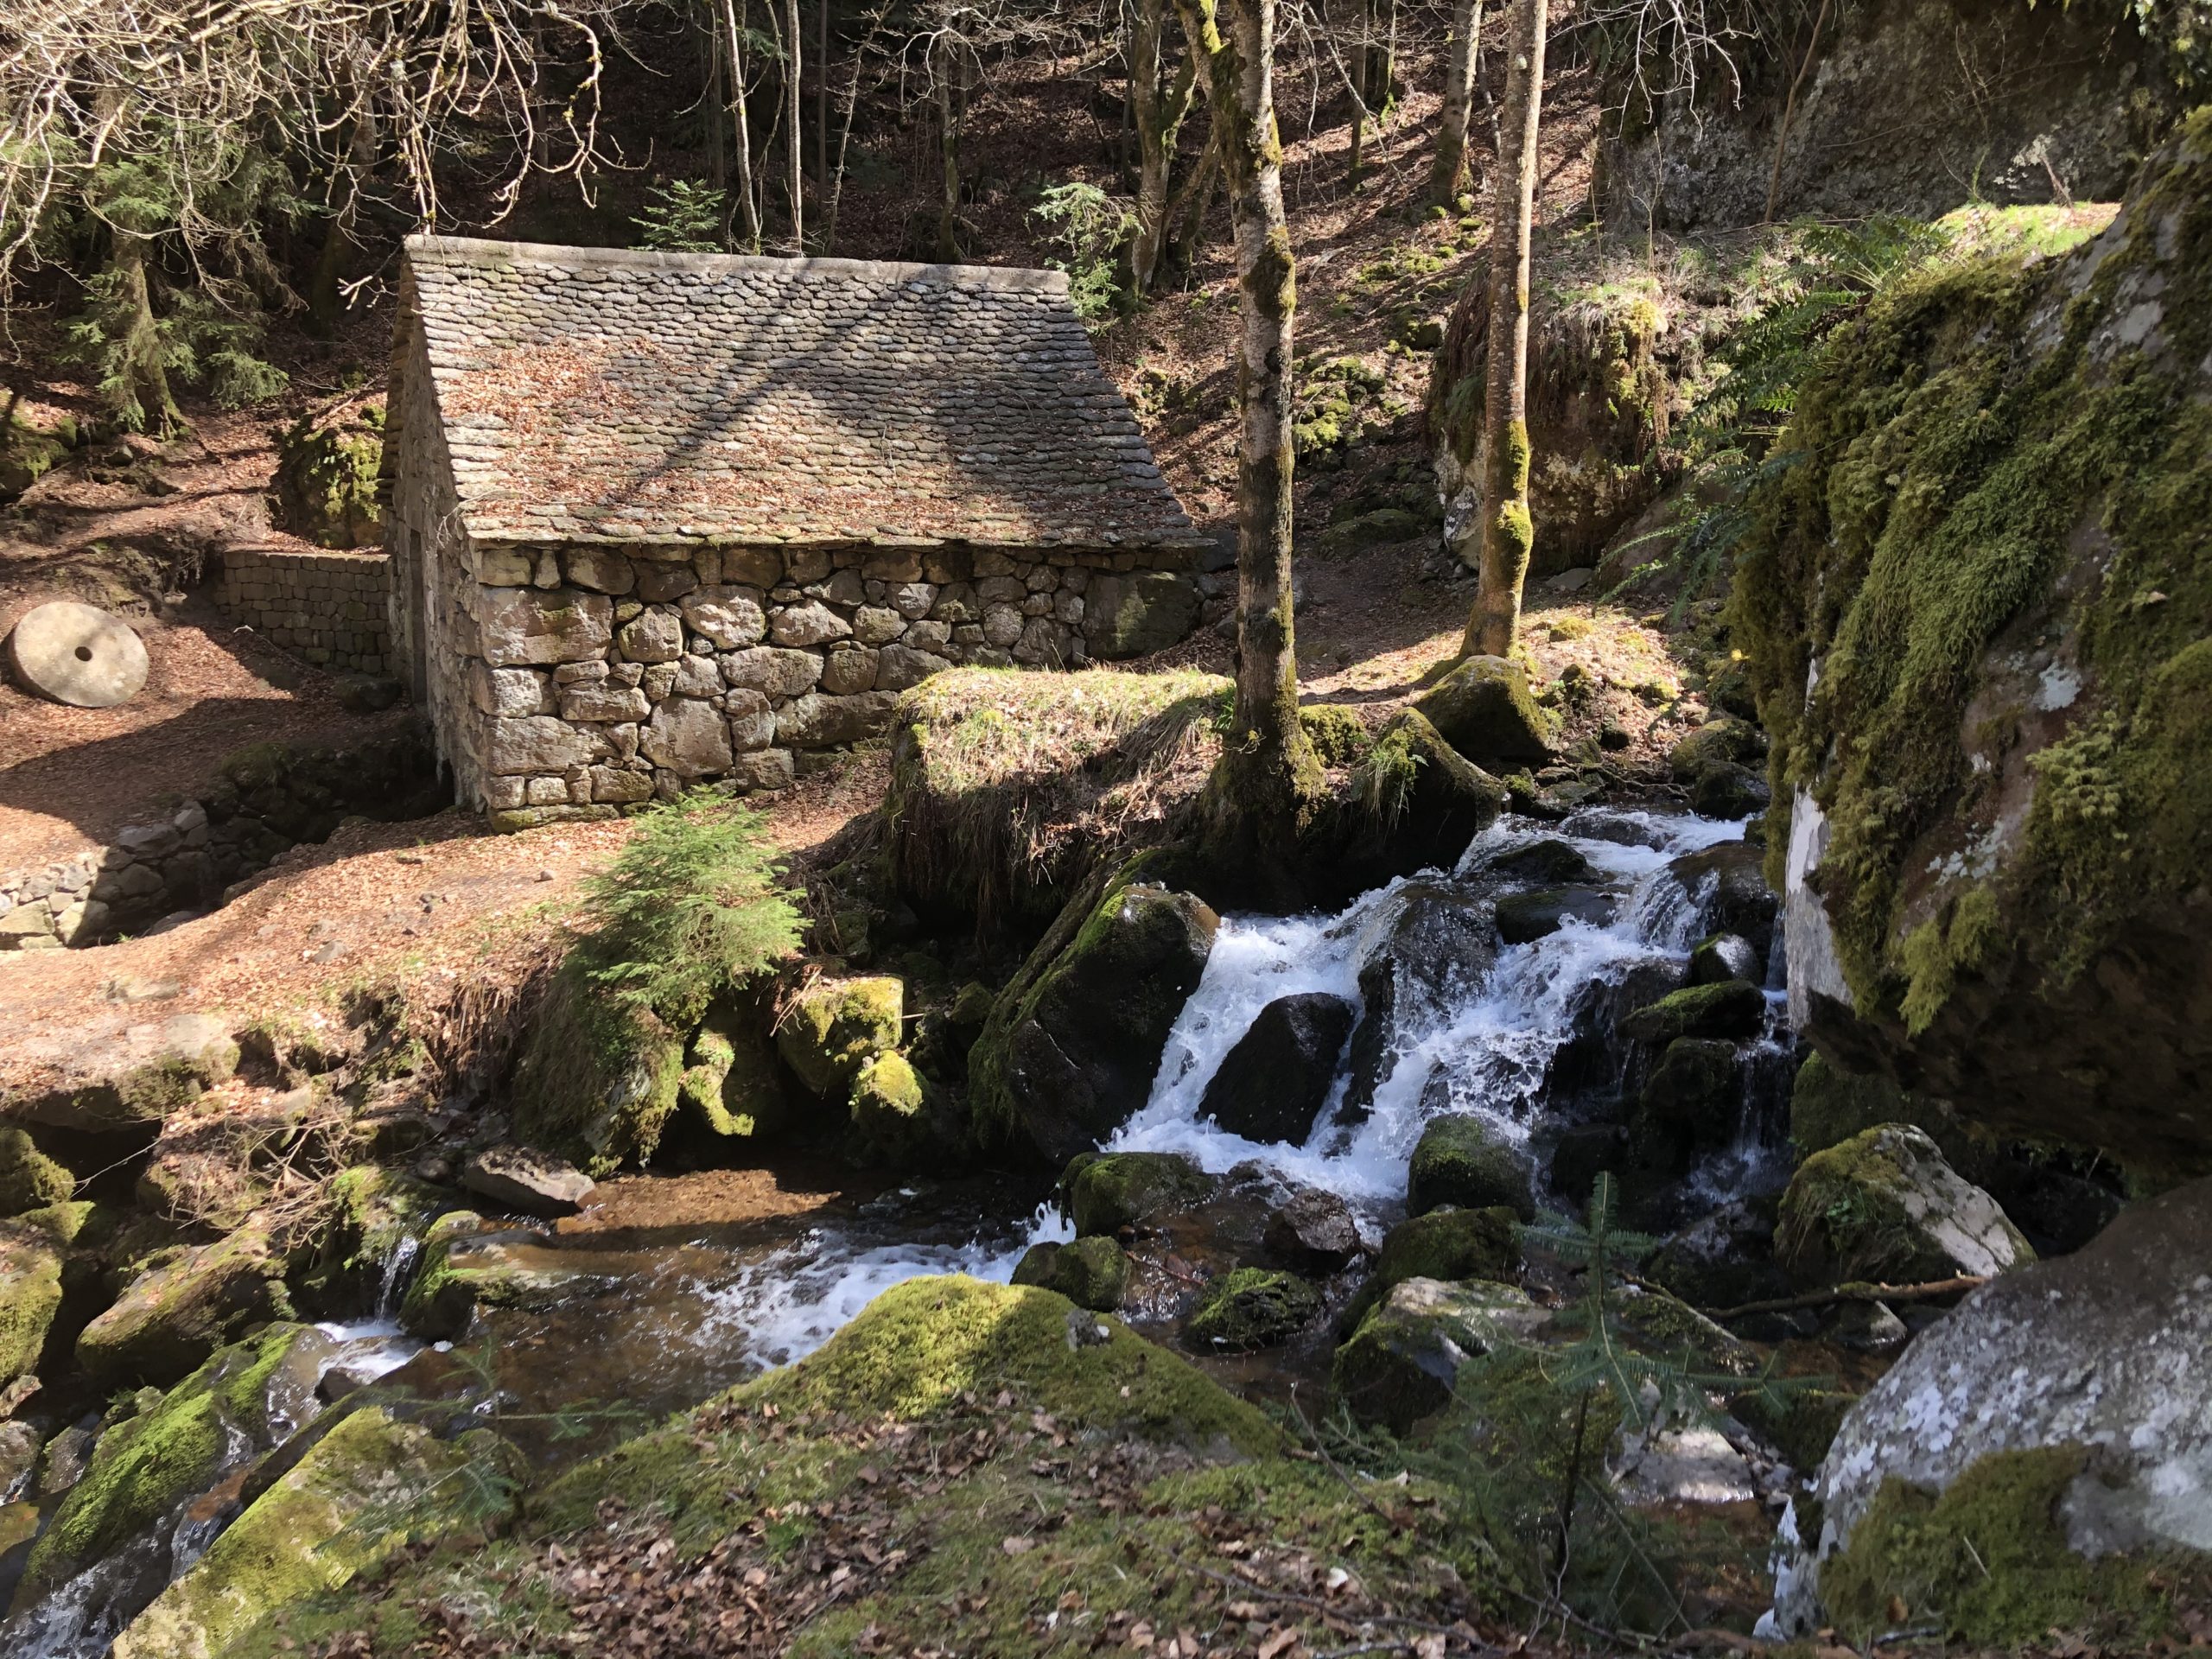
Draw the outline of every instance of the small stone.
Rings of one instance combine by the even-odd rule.
[[[524,1214],[550,1218],[576,1213],[594,1190],[594,1181],[563,1161],[528,1147],[492,1147],[470,1157],[461,1173],[461,1183],[467,1190]]]

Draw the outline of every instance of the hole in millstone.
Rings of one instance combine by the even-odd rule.
[[[93,654],[92,648],[86,645],[80,645],[75,648],[74,654],[79,661],[88,662],[92,659]]]

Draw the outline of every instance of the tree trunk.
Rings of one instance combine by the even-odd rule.
[[[785,77],[787,98],[787,178],[792,255],[803,257],[805,251],[804,235],[804,149],[801,127],[802,103],[802,41],[799,0],[786,0],[787,34]]]
[[[817,0],[817,38],[816,156],[816,184],[818,198],[826,194],[830,188],[829,154],[830,107],[829,69],[831,27],[831,0]]]
[[[1356,12],[1358,33],[1352,55],[1351,77],[1354,108],[1347,170],[1348,181],[1356,183],[1363,169],[1365,130],[1370,105],[1370,49],[1374,24],[1374,0],[1360,0]]]
[[[1508,75],[1491,245],[1483,465],[1483,512],[1478,595],[1459,653],[1508,656],[1516,645],[1522,592],[1534,542],[1527,493],[1530,459],[1526,420],[1529,269],[1548,0],[1516,0],[1516,25]]]
[[[1428,193],[1432,204],[1450,207],[1456,201],[1465,171],[1466,145],[1484,12],[1483,0],[1455,0],[1452,31],[1443,93],[1440,124],[1434,152]]]
[[[1220,868],[1239,859],[1262,887],[1294,888],[1295,842],[1322,791],[1320,767],[1299,717],[1292,595],[1292,368],[1295,271],[1281,198],[1281,151],[1273,100],[1274,0],[1178,0],[1188,35],[1205,57],[1215,133],[1230,198],[1240,298],[1236,388],[1239,415],[1237,656],[1232,728],[1202,805],[1210,853]]]
[[[953,78],[957,64],[950,53],[940,52],[934,87],[939,122],[942,175],[937,244],[939,263],[954,264],[958,262],[957,218],[959,188],[958,134]]]
[[[741,18],[737,0],[721,0],[727,35],[729,105],[734,120],[737,205],[744,232],[745,251],[757,254],[762,246],[760,201],[753,178]]]
[[[1155,276],[1155,283],[1184,275],[1194,263],[1221,177],[1220,155],[1210,124],[1207,140],[1197,163],[1178,189],[1167,213],[1167,232]]]
[[[1167,0],[1138,0],[1130,33],[1129,64],[1130,107],[1135,128],[1139,164],[1137,225],[1130,247],[1132,291],[1141,298],[1152,288],[1170,226],[1170,183],[1181,124],[1190,108],[1196,84],[1197,62],[1186,54],[1171,81],[1166,79]]]
[[[124,316],[115,372],[115,405],[126,427],[168,437],[186,425],[167,381],[164,347],[152,308],[145,262],[146,238],[119,228],[111,227],[111,257],[119,278],[116,300]]]

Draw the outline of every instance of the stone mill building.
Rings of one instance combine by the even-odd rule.
[[[1205,546],[1163,480],[1128,409],[1103,372],[1055,271],[623,251],[418,236],[407,246],[384,452],[393,651],[431,718],[460,798],[507,828],[612,811],[705,779],[779,788],[817,752],[883,731],[899,691],[953,663],[1054,667],[1154,651],[1188,632],[1200,607],[1193,575]]]

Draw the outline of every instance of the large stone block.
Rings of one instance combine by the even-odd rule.
[[[771,631],[776,645],[789,647],[816,645],[851,636],[851,626],[830,607],[817,601],[807,601],[781,608],[772,620]]]
[[[776,585],[785,575],[785,561],[782,550],[777,548],[739,547],[721,550],[721,580],[747,585],[764,591]]]
[[[863,606],[856,612],[853,626],[855,637],[866,645],[880,645],[898,638],[905,632],[907,619],[897,610],[887,607]]]
[[[797,699],[780,712],[777,721],[777,741],[781,745],[802,748],[817,748],[859,741],[888,729],[895,704],[895,696],[883,691],[839,696],[811,693]]]
[[[875,690],[894,693],[916,684],[931,675],[952,666],[948,658],[904,645],[885,646],[878,655]]]
[[[770,748],[737,755],[728,776],[728,781],[741,787],[772,791],[789,787],[796,773],[793,756],[788,749]]]
[[[556,772],[604,759],[610,751],[606,741],[596,734],[550,716],[530,716],[512,719],[495,719],[491,722],[484,755],[486,769],[496,774],[531,774]]]
[[[673,697],[659,705],[640,734],[639,751],[657,766],[684,778],[699,778],[727,771],[734,758],[729,730],[723,715],[705,701]]]
[[[874,649],[849,647],[833,650],[827,656],[821,679],[821,689],[827,694],[842,696],[874,690],[875,684],[879,652]]]
[[[596,658],[605,653],[613,639],[613,601],[607,596],[566,590],[543,591],[526,588],[481,588],[477,619],[482,657],[493,666],[543,665]]]
[[[566,581],[572,586],[613,595],[629,594],[637,584],[637,573],[627,558],[620,553],[602,548],[584,547],[569,550],[562,559]]]
[[[1103,573],[1090,582],[1085,601],[1085,626],[1090,655],[1109,660],[1146,655],[1179,643],[1197,622],[1201,602],[1193,582],[1174,572]]]
[[[823,658],[807,651],[774,647],[756,647],[721,655],[718,659],[724,680],[732,687],[757,690],[776,701],[809,691],[818,681],[823,668]]]
[[[688,627],[722,651],[740,650],[755,645],[767,634],[768,624],[764,609],[765,597],[759,590],[734,584],[725,583],[701,588],[681,601],[683,619]]]
[[[592,799],[598,803],[631,804],[650,799],[655,791],[652,773],[611,766],[595,766],[589,773]]]
[[[648,664],[673,662],[683,655],[683,625],[678,611],[664,604],[652,605],[623,626],[619,633],[619,648],[623,658],[631,662]]]
[[[563,721],[594,722],[617,722],[645,720],[652,708],[642,690],[588,685],[565,691],[561,697],[560,714]]]
[[[733,749],[740,753],[765,749],[774,741],[777,722],[766,696],[757,691],[740,687],[727,693],[724,702]]]

